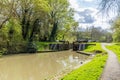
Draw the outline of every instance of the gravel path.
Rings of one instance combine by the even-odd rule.
[[[101,80],[120,80],[120,65],[117,59],[117,56],[115,55],[116,54],[106,48],[105,45],[109,45],[104,43],[103,42],[102,47],[103,49],[108,52],[108,58],[105,68],[101,77]]]

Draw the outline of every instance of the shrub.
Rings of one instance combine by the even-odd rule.
[[[2,54],[7,54],[7,49],[6,48],[2,48],[2,50],[0,50],[0,56],[4,55]]]
[[[37,51],[37,47],[35,43],[33,42],[28,42],[26,52],[31,53],[36,53]]]

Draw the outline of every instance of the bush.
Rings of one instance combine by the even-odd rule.
[[[7,49],[6,48],[2,48],[2,50],[0,50],[0,56],[4,55],[2,54],[7,54]]]
[[[38,50],[38,51],[42,51],[49,50],[49,45],[52,44],[57,44],[58,42],[36,42],[36,43]],[[61,42],[59,42],[59,43],[60,43]]]
[[[27,51],[26,50],[26,42],[24,41],[19,42],[15,41],[8,41],[6,46],[7,52],[7,54],[17,54],[23,52]]]
[[[37,48],[36,44],[32,42],[28,42],[26,52],[31,53],[36,53],[37,52]]]

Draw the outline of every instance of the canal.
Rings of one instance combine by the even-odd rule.
[[[90,59],[89,58],[88,56],[77,53],[70,50],[69,51],[53,52],[45,53],[29,54],[20,54],[16,55],[6,56],[0,58],[0,80],[42,80],[46,79],[48,80],[48,79],[56,74],[57,74],[65,70],[66,69],[70,68],[71,69],[77,66],[81,65],[81,62],[84,62]]]

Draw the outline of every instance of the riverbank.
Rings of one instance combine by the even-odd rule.
[[[71,72],[71,71],[75,70],[84,65],[90,62],[92,59],[88,59],[90,60],[84,62],[80,62],[80,64],[79,65],[72,68],[70,67],[57,74],[53,76],[51,76],[53,77],[46,80],[59,80],[64,76]]]
[[[85,51],[93,52],[98,51],[102,53],[97,54],[93,60],[86,64],[82,66],[75,70],[74,70],[66,75],[64,76],[63,77],[61,80],[75,80],[76,79],[81,80],[85,79],[83,80],[98,80],[100,77],[102,73],[108,56],[107,54],[102,48],[100,43],[97,43],[96,46],[91,45],[93,46],[88,46],[88,47]]]
[[[103,57],[103,55],[98,55],[90,62],[86,64],[75,70],[74,70],[70,73],[62,78],[61,80],[75,80],[76,79],[81,80],[85,79],[83,80],[95,80],[99,79],[102,73],[104,66],[106,62],[107,56],[105,53]]]
[[[120,44],[114,44],[112,45],[107,45],[106,47],[110,50],[111,50],[116,54],[120,64]]]

